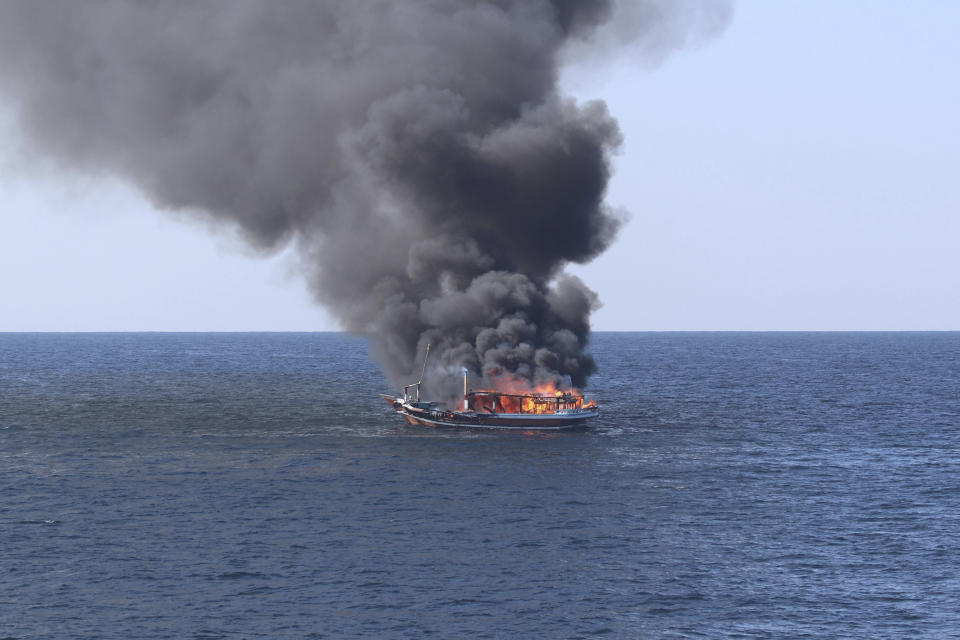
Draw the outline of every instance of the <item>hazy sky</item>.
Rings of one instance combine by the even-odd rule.
[[[828,3],[740,1],[728,31],[704,46],[679,53],[654,70],[635,65],[627,53],[569,70],[565,85],[579,98],[604,98],[626,134],[608,201],[630,212],[631,219],[612,248],[592,264],[574,269],[599,293],[605,305],[593,318],[597,330],[809,330],[960,329],[960,85],[958,81],[960,2]],[[7,112],[0,119],[0,330],[320,330],[337,328],[301,287],[290,253],[256,258],[228,235],[153,209],[136,192],[107,178],[61,175],[19,155],[15,127]]]

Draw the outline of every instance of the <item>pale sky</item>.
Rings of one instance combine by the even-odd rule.
[[[626,135],[607,201],[632,215],[615,245],[592,264],[572,269],[600,294],[604,307],[593,316],[596,330],[960,330],[960,84],[958,80],[960,3],[768,2],[740,0],[728,31],[706,45],[676,54],[656,69],[643,68],[625,54],[568,71],[564,85],[578,97],[605,99]],[[105,177],[67,176],[23,161],[8,112],[0,123],[0,331],[165,330],[336,330],[328,315],[310,300],[287,253],[265,258],[250,255],[229,235],[154,209],[134,191]]]

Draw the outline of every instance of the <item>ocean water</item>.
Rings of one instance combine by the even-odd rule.
[[[960,638],[960,333],[598,333],[592,343],[601,371],[590,381],[603,413],[590,430],[556,434],[438,430],[406,426],[377,395],[390,390],[360,339],[338,334],[0,334],[0,638],[791,638]]]

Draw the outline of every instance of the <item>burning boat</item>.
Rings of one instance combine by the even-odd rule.
[[[484,390],[468,391],[468,371],[463,368],[463,399],[461,408],[452,410],[436,402],[420,401],[420,390],[423,379],[423,371],[418,382],[404,387],[402,397],[380,394],[396,412],[400,414],[412,425],[531,430],[558,430],[579,427],[599,414],[599,408],[595,401],[575,390],[562,391],[551,385],[534,389]]]

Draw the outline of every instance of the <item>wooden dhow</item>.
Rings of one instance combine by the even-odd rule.
[[[380,395],[389,403],[393,410],[404,417],[409,424],[433,427],[452,427],[525,430],[555,430],[570,429],[585,426],[587,421],[599,415],[599,409],[595,401],[575,390],[559,390],[551,386],[529,390],[482,390],[468,391],[468,371],[463,369],[463,399],[461,407],[456,410],[449,409],[436,402],[421,401],[420,390],[427,361],[426,356],[420,380],[416,383],[403,387],[403,396]]]

